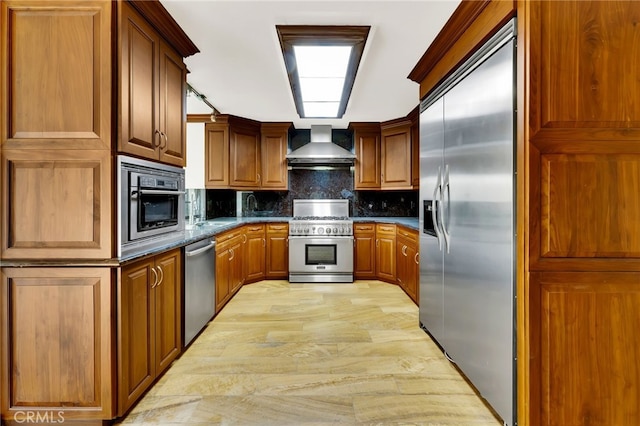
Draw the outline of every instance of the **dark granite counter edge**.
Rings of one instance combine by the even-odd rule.
[[[185,231],[183,237],[178,237],[171,241],[154,245],[148,249],[125,255],[118,258],[108,259],[84,259],[48,260],[44,259],[32,260],[27,259],[21,260],[4,260],[0,263],[1,267],[62,267],[66,266],[81,267],[115,267],[169,250],[185,246],[206,238],[214,237],[219,234],[249,223],[270,223],[287,222],[292,218],[288,217],[229,217],[225,218],[217,218],[207,222],[223,223],[215,226],[206,226]],[[384,223],[401,225],[414,230],[419,230],[418,218],[406,217],[352,217],[354,223]]]

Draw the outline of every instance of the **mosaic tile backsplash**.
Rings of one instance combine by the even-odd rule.
[[[289,191],[263,191],[241,192],[241,197],[237,197],[236,191],[230,190],[206,190],[206,213],[207,219],[222,217],[235,216],[239,210],[242,216],[253,217],[263,216],[284,217],[292,216],[293,199],[350,199],[351,216],[362,217],[376,217],[385,216],[408,217],[417,217],[418,191],[353,191],[353,172],[347,168],[331,170],[303,170],[297,169],[289,171]],[[242,202],[241,209],[236,208],[238,202]]]

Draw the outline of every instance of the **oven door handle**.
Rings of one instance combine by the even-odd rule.
[[[184,195],[185,191],[160,190],[150,190],[144,189],[142,190],[135,190],[131,191],[131,198],[136,198],[138,194],[143,195],[147,194],[150,195]]]

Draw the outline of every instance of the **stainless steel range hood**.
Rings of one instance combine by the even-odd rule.
[[[330,125],[311,125],[311,138],[309,143],[287,154],[288,164],[294,166],[313,166],[317,165],[334,166],[338,165],[345,166],[350,166],[354,164],[355,158],[355,154],[332,142],[332,129]]]

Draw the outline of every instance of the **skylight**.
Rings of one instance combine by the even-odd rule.
[[[336,26],[276,26],[278,33],[296,108],[300,118],[341,118],[345,111],[369,29],[369,27],[358,26],[354,27]]]

